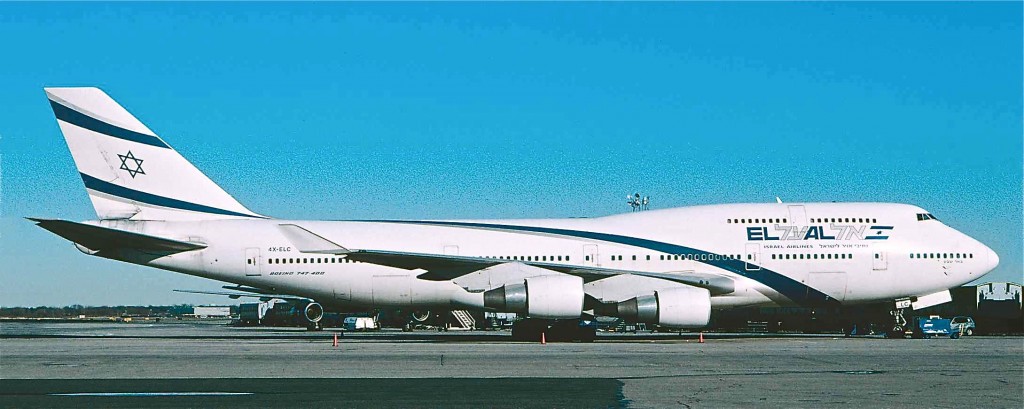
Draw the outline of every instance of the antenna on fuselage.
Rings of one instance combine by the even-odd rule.
[[[778,196],[776,196],[776,200],[779,204],[783,203],[780,197]]]
[[[640,193],[634,193],[636,194],[626,196],[628,204],[633,212],[641,211],[649,209],[650,195],[641,197]]]

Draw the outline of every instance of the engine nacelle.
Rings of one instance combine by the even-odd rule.
[[[526,278],[522,283],[510,284],[484,292],[484,306],[498,311],[519,313],[535,318],[562,319],[579,318],[582,314],[584,298],[583,281],[580,277],[565,275],[552,275]]]
[[[689,328],[704,327],[709,323],[711,310],[710,293],[707,289],[695,287],[681,287],[656,291],[653,295],[643,295],[621,302],[601,305],[596,312],[601,315],[608,315],[636,321],[661,325],[677,328]]]
[[[324,309],[320,303],[313,302],[306,305],[303,311],[304,318],[311,323],[317,323],[323,318],[324,314]]]

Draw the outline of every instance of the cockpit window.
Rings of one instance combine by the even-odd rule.
[[[919,221],[932,220],[938,220],[932,214],[928,213],[921,213],[917,214],[917,220]]]

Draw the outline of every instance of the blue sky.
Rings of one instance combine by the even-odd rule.
[[[1022,280],[1022,8],[1018,3],[908,3],[402,4],[0,4],[0,108],[0,280],[0,305],[224,303],[223,298],[173,294],[173,288],[217,288],[213,281],[88,257],[20,217],[33,216],[85,219],[95,217],[42,91],[42,86],[100,86],[253,211],[284,218],[492,218],[595,216],[627,211],[623,196],[638,189],[653,196],[653,208],[728,202],[807,201],[877,201],[914,203],[929,210],[946,223],[992,246],[1003,262],[986,280]]]

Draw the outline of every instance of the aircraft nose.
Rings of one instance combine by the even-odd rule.
[[[994,252],[991,248],[985,246],[986,251],[987,255],[987,259],[986,270],[991,271],[995,269],[998,265],[1000,260],[998,254]]]

